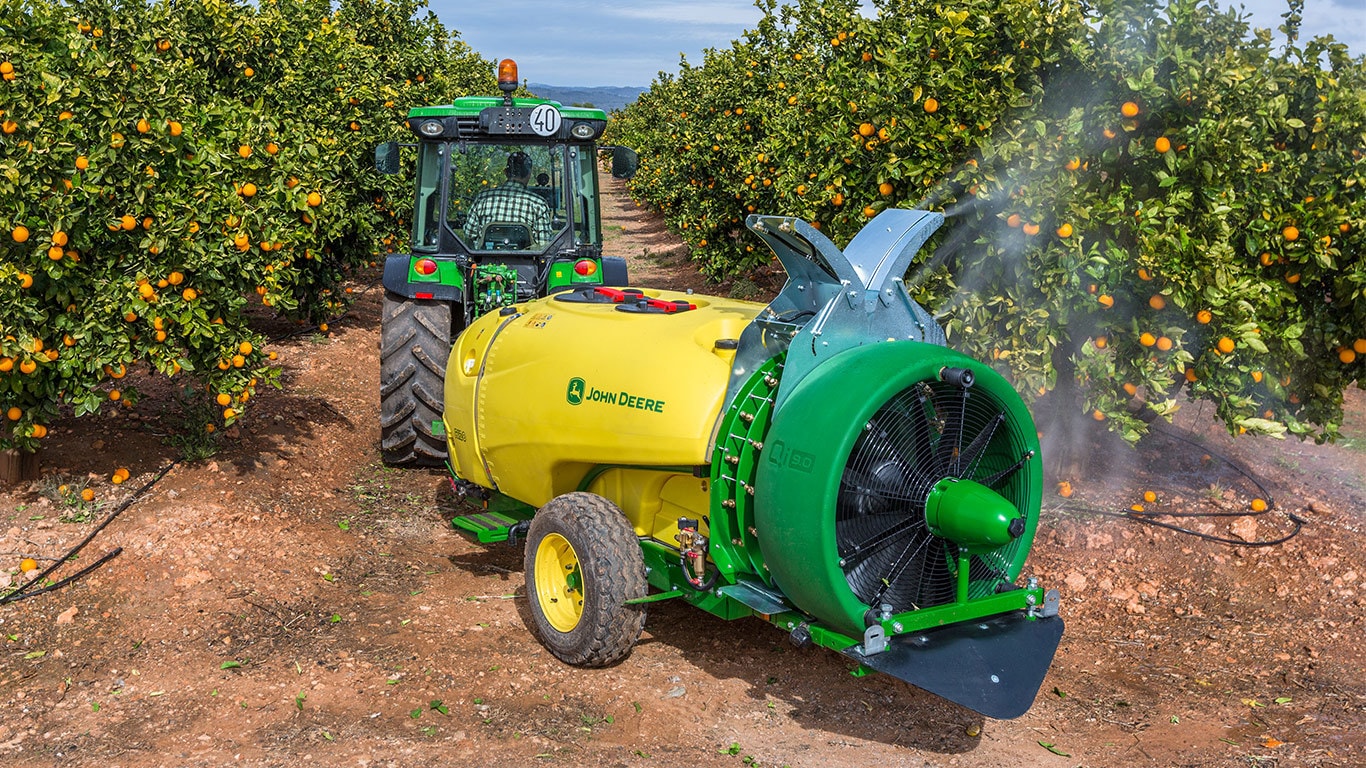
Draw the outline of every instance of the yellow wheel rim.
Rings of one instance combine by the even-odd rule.
[[[549,623],[558,631],[568,633],[577,626],[582,616],[584,599],[582,578],[577,555],[569,541],[559,533],[550,533],[539,541],[536,552],[534,585],[541,611]]]

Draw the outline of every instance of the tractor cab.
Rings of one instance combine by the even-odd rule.
[[[606,126],[606,115],[599,109],[561,106],[558,102],[510,96],[518,84],[515,63],[505,59],[498,68],[503,97],[466,95],[447,105],[413,108],[406,123],[417,139],[416,147],[414,216],[410,252],[389,258],[383,282],[391,292],[409,298],[460,302],[464,311],[461,326],[489,309],[583,284],[626,284],[624,260],[603,259],[597,163],[600,149],[596,143]],[[398,141],[376,148],[376,168],[384,173],[398,173]],[[638,162],[631,149],[613,147],[613,175],[629,178]],[[494,304],[479,300],[478,285],[497,281],[503,289]],[[472,298],[466,290],[472,280],[477,290]]]

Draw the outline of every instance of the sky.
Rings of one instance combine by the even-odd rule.
[[[648,86],[661,70],[676,74],[682,53],[691,64],[700,64],[704,48],[726,48],[761,17],[751,0],[642,0],[634,3],[617,0],[494,0],[488,3],[465,0],[428,0],[431,8],[448,28],[458,29],[464,40],[487,59],[514,58],[518,63],[522,79],[551,85],[574,86]],[[1366,0],[1305,0],[1302,29],[1303,37],[1332,33],[1338,41],[1347,43],[1355,56],[1366,55]],[[1276,30],[1286,9],[1285,0],[1216,0],[1221,7],[1243,7],[1250,14],[1254,26]]]

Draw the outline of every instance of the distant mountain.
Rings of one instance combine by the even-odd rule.
[[[527,88],[538,97],[555,100],[566,106],[588,104],[608,112],[624,107],[634,101],[645,89],[637,87],[609,86],[597,87],[557,86],[537,83],[528,83]]]

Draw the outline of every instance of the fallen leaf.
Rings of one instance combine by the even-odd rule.
[[[1040,741],[1036,742],[1053,754],[1066,757],[1071,757],[1070,753],[1066,753],[1058,748],[1051,742]]]

